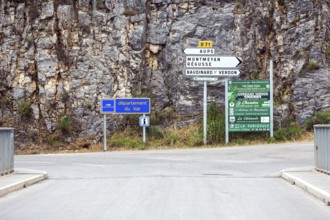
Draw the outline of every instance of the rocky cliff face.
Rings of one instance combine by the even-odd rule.
[[[55,131],[58,119],[63,115],[69,115],[75,121],[75,135],[97,137],[102,134],[102,116],[99,109],[100,99],[106,97],[127,97],[146,95],[152,98],[154,112],[162,112],[169,108],[181,116],[192,115],[202,111],[202,85],[183,75],[184,63],[184,48],[196,47],[199,40],[211,40],[218,55],[233,55],[243,58],[240,79],[265,79],[269,77],[269,60],[274,59],[275,89],[275,116],[279,119],[291,115],[301,122],[320,110],[330,110],[330,0],[295,0],[291,1],[275,0],[270,1],[180,0],[0,0],[0,124],[10,126],[14,126],[21,137],[33,138],[45,132],[50,134]],[[209,85],[209,100],[224,105],[224,84],[222,80]],[[20,113],[23,104],[31,106],[32,111],[27,120]],[[111,128],[115,127],[114,122],[122,116],[111,116]]]

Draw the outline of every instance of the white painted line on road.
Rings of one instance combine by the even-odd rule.
[[[182,161],[186,162],[190,160],[187,158],[182,158],[166,157],[158,157],[152,156],[154,157],[143,157],[144,159],[153,160],[157,160],[172,161]]]
[[[105,167],[105,165],[97,164],[92,164],[78,163],[74,163],[71,165],[85,166],[101,167]]]
[[[15,160],[15,163],[25,163],[40,164],[55,164],[55,162],[48,162],[34,161],[19,161]]]

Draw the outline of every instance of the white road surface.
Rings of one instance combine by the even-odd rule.
[[[111,220],[207,220],[245,219],[308,220],[330,220],[330,207],[279,177],[280,171],[287,168],[313,166],[313,143],[301,143],[295,144],[221,148],[159,151],[119,152],[72,154],[15,156],[15,167],[48,171],[49,179],[40,183],[0,198],[0,220],[34,220],[38,219],[57,220],[82,220],[86,219]]]

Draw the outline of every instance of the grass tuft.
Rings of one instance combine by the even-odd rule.
[[[58,119],[57,125],[60,130],[65,134],[69,134],[73,129],[73,126],[71,117],[67,115],[62,116],[59,120]]]
[[[18,111],[19,115],[23,118],[27,118],[31,116],[32,112],[31,103],[27,101],[23,100],[25,101],[23,101],[19,104]]]

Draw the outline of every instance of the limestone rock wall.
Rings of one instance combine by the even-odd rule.
[[[99,137],[102,133],[103,118],[99,110],[99,101],[105,97],[127,97],[146,95],[152,97],[153,112],[161,112],[171,107],[178,115],[193,115],[202,111],[202,83],[192,81],[183,74],[184,64],[184,48],[196,47],[199,40],[211,40],[218,55],[233,55],[243,58],[240,79],[264,79],[269,77],[269,59],[274,59],[275,87],[275,115],[278,120],[291,114],[300,122],[313,115],[315,111],[330,110],[330,0],[261,1],[179,0],[0,0],[0,124],[10,126],[14,126],[23,137],[37,136],[45,132],[44,138],[56,130],[58,119],[65,114],[71,116],[75,123],[75,136],[85,136]],[[209,85],[209,100],[224,105],[224,84],[222,80]],[[32,112],[28,120],[23,118],[19,113],[20,106],[24,101],[31,105]],[[109,129],[116,127],[123,116],[111,116]],[[27,126],[34,128],[32,135]]]

